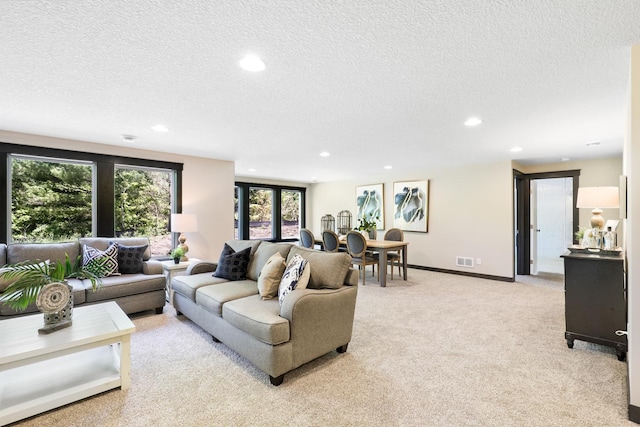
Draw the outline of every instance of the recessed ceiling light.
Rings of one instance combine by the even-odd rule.
[[[329,157],[330,155],[330,153],[325,151],[323,153],[322,151],[319,155],[322,157]]]
[[[510,149],[510,151],[515,153],[516,152],[521,152],[523,149],[520,147],[514,147]]]
[[[265,63],[258,57],[254,55],[247,55],[241,60],[239,62],[240,67],[247,71],[253,72],[257,72],[262,71],[266,68]]]
[[[391,165],[387,165],[383,167],[385,168],[384,169],[388,170],[392,169],[392,166]]]
[[[471,117],[464,122],[464,125],[471,127],[476,126],[482,123],[482,120],[478,118],[474,117]]]
[[[312,182],[317,182],[318,178],[314,176],[315,177],[311,177]]]
[[[168,132],[168,128],[166,126],[159,124],[156,125],[151,128],[151,129],[157,132]]]
[[[566,158],[561,158],[561,162],[565,162],[570,161],[570,158],[568,158],[564,157]]]
[[[250,172],[254,172],[257,170],[253,168],[249,168],[248,171]]]
[[[137,139],[136,136],[132,135],[122,135],[123,140],[127,142],[132,143]]]
[[[587,146],[596,146],[600,145],[601,142],[599,141],[591,141],[586,143]]]

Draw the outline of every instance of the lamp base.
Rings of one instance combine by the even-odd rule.
[[[591,211],[593,215],[590,220],[590,224],[592,228],[603,229],[604,227],[605,221],[601,214],[602,214],[602,210],[598,208],[596,208]]]
[[[185,244],[186,240],[186,236],[182,233],[181,233],[178,240],[179,240],[180,244],[177,246],[183,250],[183,255],[180,260],[181,262],[188,261],[188,257],[186,255],[189,250],[189,247]]]

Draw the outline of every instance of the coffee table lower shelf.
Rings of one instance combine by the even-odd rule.
[[[5,425],[88,397],[121,386],[119,353],[114,346],[106,346],[63,356],[10,370],[0,373],[0,424]]]
[[[0,322],[0,427],[115,388],[127,389],[130,385],[130,335],[136,328],[115,302],[76,308],[72,326],[49,335],[39,336],[36,327],[42,322],[41,315],[4,320]]]

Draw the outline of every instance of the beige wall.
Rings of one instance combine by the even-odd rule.
[[[355,215],[355,186],[384,183],[385,228],[393,228],[393,181],[430,180],[428,233],[405,232],[405,240],[409,242],[408,259],[409,264],[505,277],[513,277],[513,196],[512,169],[510,161],[489,164],[471,165],[443,170],[425,170],[421,176],[408,176],[399,171],[355,181],[312,184],[311,192],[310,220],[307,225],[317,236],[320,232],[320,222],[323,215],[329,213],[336,217],[339,210],[348,209]],[[471,268],[455,267],[456,256],[480,258],[482,263]],[[384,235],[380,231],[378,239]]]
[[[568,170],[580,170],[580,174],[579,183],[580,187],[603,186],[619,186],[619,179],[623,169],[622,164],[622,156],[613,157],[594,160],[560,162],[551,164],[535,165],[521,165],[514,161],[514,168],[526,174]],[[590,227],[591,209],[579,209],[579,226],[586,228]],[[619,219],[619,209],[603,209],[603,216],[605,220],[614,219]],[[622,234],[622,226],[617,230]]]
[[[183,213],[197,213],[199,231],[195,233],[187,233],[187,243],[190,248],[189,257],[217,260],[224,241],[233,238],[233,212],[234,166],[233,162],[162,153],[118,146],[112,146],[79,141],[0,131],[0,141],[4,142],[45,147],[114,155],[180,163],[184,163],[183,178]]]
[[[628,178],[627,192],[628,202],[628,218],[625,224],[625,238],[627,261],[628,281],[627,285],[628,293],[628,311],[629,353],[628,353],[630,405],[640,408],[640,313],[638,309],[640,305],[640,260],[638,256],[640,252],[640,197],[638,193],[640,185],[640,45],[634,45],[631,51],[630,86],[629,90],[627,123],[625,139],[624,160],[624,173]]]

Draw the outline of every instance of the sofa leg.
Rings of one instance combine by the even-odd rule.
[[[178,316],[183,314],[179,311],[177,310],[176,310],[176,315]]]
[[[278,386],[282,384],[284,379],[284,374],[281,375],[277,377],[269,376],[270,380],[270,383],[274,386]]]
[[[155,314],[162,314],[163,312],[163,307],[159,307],[155,308]]]
[[[212,338],[213,342],[218,343],[220,343],[220,339],[219,341],[215,336],[212,335]]]
[[[345,353],[347,351],[348,343],[346,344],[341,346],[335,349],[339,353]]]

